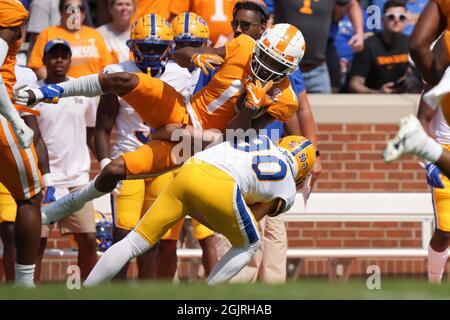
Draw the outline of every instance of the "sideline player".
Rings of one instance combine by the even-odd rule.
[[[294,202],[296,194],[296,186],[302,184],[309,175],[316,157],[315,146],[307,139],[300,136],[289,136],[282,139],[277,148],[267,136],[253,135],[241,140],[235,139],[221,143],[198,153],[185,163],[173,181],[157,199],[141,220],[135,229],[124,239],[108,249],[101,258],[85,282],[85,286],[91,286],[110,279],[118,272],[127,261],[145,252],[155,245],[167,230],[186,215],[194,213],[193,217],[218,232],[223,234],[230,240],[232,247],[216,264],[207,280],[210,285],[227,281],[242,269],[250,260],[260,246],[260,242],[257,221],[267,214],[275,216],[290,209]],[[253,210],[249,208],[246,203],[254,204]]]
[[[226,128],[235,129],[262,128],[275,119],[286,121],[293,115],[298,106],[298,100],[287,76],[296,70],[305,50],[305,44],[301,31],[288,24],[277,24],[265,32],[256,43],[250,36],[242,35],[232,40],[223,48],[195,48],[187,47],[175,52],[174,56],[177,63],[184,67],[197,65],[204,69],[213,67],[210,63],[211,59],[218,63],[225,62],[208,85],[188,100],[163,81],[138,73],[95,74],[66,82],[37,89],[20,91],[17,96],[17,102],[24,104],[29,104],[43,99],[56,101],[60,97],[77,95],[94,96],[106,93],[114,93],[120,96],[131,105],[150,126],[157,129],[170,124],[176,124],[171,128],[187,127],[206,130],[217,129],[223,132]],[[131,175],[158,173],[174,166],[172,150],[176,143],[171,141],[153,140],[134,152],[124,154],[104,168],[94,181],[78,192],[62,198],[55,203],[45,207],[43,218],[47,223],[56,221],[72,212],[85,202],[101,196],[114,190],[118,182]],[[236,105],[241,106],[242,110],[237,114]],[[168,36],[161,33],[161,38]],[[165,138],[170,139],[171,133]]]
[[[16,81],[15,72],[16,55],[21,45],[21,28],[28,17],[28,12],[18,0],[0,0],[0,114],[0,167],[0,181],[11,193],[17,204],[17,214],[15,222],[15,242],[16,248],[15,281],[17,285],[28,287],[34,287],[34,280],[35,262],[38,250],[41,227],[40,216],[41,190],[41,179],[37,164],[37,155],[32,144],[33,136],[33,131],[25,125],[11,101],[13,88]]]

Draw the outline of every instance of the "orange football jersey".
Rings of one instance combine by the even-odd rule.
[[[255,42],[252,38],[246,35],[242,35],[226,43],[226,53],[223,65],[219,69],[209,84],[191,98],[191,104],[203,129],[210,129],[215,128],[221,131],[225,130],[230,120],[236,115],[237,111],[235,107],[239,95],[245,90],[244,85],[252,76],[247,70],[251,59]],[[269,108],[267,112],[280,121],[287,121],[297,109],[298,103],[297,96],[291,86],[289,79],[287,77],[280,82],[273,85],[272,92],[279,94],[278,101]]]
[[[28,17],[28,12],[19,0],[0,0],[0,28],[9,28],[22,26]],[[16,81],[14,69],[16,61],[16,55],[21,45],[21,40],[17,39],[14,44],[9,44],[9,50],[5,60],[0,69],[0,72],[4,81],[8,92],[11,97],[13,88]]]
[[[193,12],[201,16],[208,24],[210,32],[210,37],[214,46],[219,39],[222,38],[220,42],[225,43],[226,39],[230,38],[233,32],[231,26],[232,15],[233,9],[238,0],[171,0],[170,3],[169,10],[171,14],[177,15],[188,11]]]
[[[44,47],[48,41],[57,38],[65,39],[71,47],[72,53],[72,59],[71,66],[67,75],[76,78],[95,73],[100,73],[106,65],[112,64],[113,58],[101,34],[97,30],[83,25],[80,30],[76,32],[71,32],[60,26],[51,26],[42,31],[37,38],[29,59],[28,64],[28,68],[36,69],[44,67],[43,62]]]

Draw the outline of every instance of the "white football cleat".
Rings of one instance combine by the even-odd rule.
[[[82,209],[84,205],[77,202],[73,197],[75,193],[69,193],[56,201],[42,207],[41,210],[41,220],[43,225],[47,225],[52,224],[61,220]]]
[[[389,141],[383,152],[384,161],[388,163],[395,161],[405,154],[412,154],[427,158],[427,152],[426,148],[427,144],[429,138],[416,116],[411,114],[400,119],[400,128],[395,138]]]
[[[23,149],[28,148],[30,147],[33,141],[33,139],[34,133],[32,129],[27,126],[22,118],[18,117],[17,118],[10,122],[15,135],[18,141],[18,146]]]

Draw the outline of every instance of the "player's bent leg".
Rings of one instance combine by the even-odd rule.
[[[448,247],[450,243],[450,232],[447,232],[436,229],[430,242],[428,249],[428,279],[430,283],[440,283],[442,278],[442,277],[448,257]]]
[[[151,248],[151,244],[136,232],[132,230],[125,238],[112,246],[104,253],[91,272],[84,283],[85,286],[92,286],[110,280],[122,269],[125,264],[135,257],[141,255]]]
[[[17,201],[18,209],[15,224],[15,230],[16,258],[15,272],[16,280],[16,285],[27,287],[34,287],[34,279],[35,263],[40,243],[41,227],[41,214],[40,210],[41,198],[41,193],[28,200],[21,200]]]
[[[229,280],[234,276],[247,265],[260,247],[261,243],[259,239],[245,247],[233,247],[223,256],[212,270],[210,275],[207,280],[207,285],[213,285],[225,282]]]
[[[395,138],[389,141],[383,153],[384,161],[388,163],[395,161],[403,155],[407,154],[411,154],[419,156],[431,162],[435,163],[440,157],[443,151],[442,146],[426,134],[420,122],[414,115],[411,114],[400,119],[400,128]]]
[[[5,274],[5,278],[7,282],[13,282],[15,278],[14,264],[16,259],[16,251],[14,241],[14,222],[5,222],[0,223],[0,237],[2,241],[3,245],[3,266]]]

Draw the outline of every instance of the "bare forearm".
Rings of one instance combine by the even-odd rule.
[[[42,138],[36,118],[33,116],[24,116],[23,118],[25,122],[34,132],[33,141],[38,159],[38,167],[42,175],[50,173],[50,167],[49,162],[48,151],[45,143]]]
[[[363,84],[358,82],[354,81],[351,80],[349,86],[350,87],[350,91],[354,93],[358,93],[365,94],[365,93],[369,94],[378,93],[382,93],[378,90],[377,90],[369,88]]]
[[[348,8],[348,15],[351,22],[354,30],[356,34],[362,34],[364,33],[363,22],[363,18],[360,5],[359,4],[356,0],[352,0]]]

